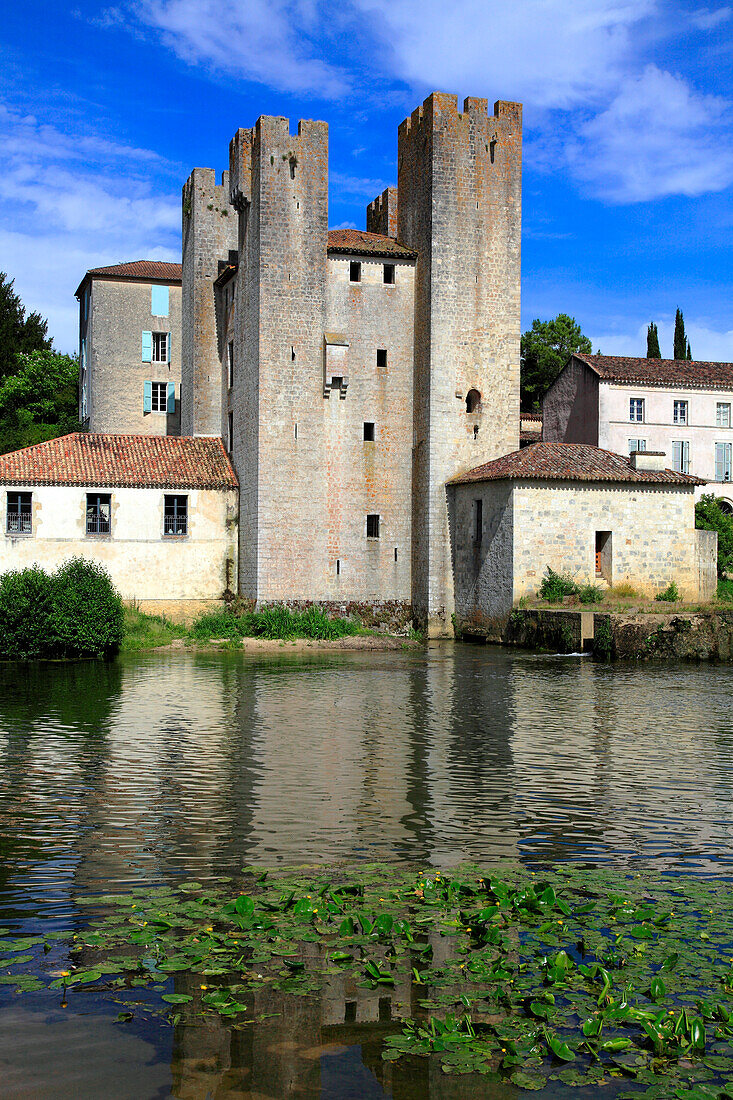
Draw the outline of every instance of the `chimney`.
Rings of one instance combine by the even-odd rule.
[[[634,451],[630,456],[630,463],[633,469],[641,471],[660,471],[668,468],[665,462],[666,452],[652,451]]]

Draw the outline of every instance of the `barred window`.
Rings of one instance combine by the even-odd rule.
[[[86,495],[86,535],[109,535],[111,528],[111,494],[93,494]]]
[[[185,536],[187,532],[187,495],[166,495],[164,499],[164,536]]]
[[[10,534],[32,534],[32,492],[7,492],[6,531]]]

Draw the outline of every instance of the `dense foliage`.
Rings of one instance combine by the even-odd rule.
[[[382,1059],[393,1062],[407,1055],[429,1058],[447,1074],[481,1074],[486,1084],[480,1095],[494,1095],[493,1085],[566,1096],[563,1086],[582,1086],[584,1096],[608,1083],[616,1099],[731,1100],[733,1073],[733,925],[729,884],[568,866],[530,874],[519,868],[458,868],[446,873],[363,863],[355,871],[302,868],[296,871],[245,868],[238,880],[187,882],[117,895],[76,898],[95,910],[91,921],[78,924],[75,931],[0,937],[1,982],[19,993],[49,990],[73,1011],[77,996],[87,1012],[91,987],[117,1004],[119,1024],[148,1019],[154,1010],[177,1028],[251,1028],[259,1005],[271,1003],[269,990],[290,997],[293,1013],[301,997],[327,989],[332,998],[341,974],[357,997],[389,994],[394,1017],[391,1032],[383,1037]]]
[[[47,335],[47,323],[37,311],[26,315],[25,307],[14,290],[14,280],[9,280],[5,272],[0,272],[0,381],[16,370],[16,357],[20,354],[50,349],[52,341]]]
[[[696,528],[718,532],[718,548],[717,569],[719,577],[723,577],[725,573],[733,569],[733,517],[721,509],[719,500],[712,494],[704,494],[695,506]]]
[[[575,319],[564,313],[549,321],[533,320],[531,329],[521,335],[521,354],[522,358],[520,379],[521,407],[527,410],[538,408],[547,391],[574,352],[590,353],[593,349],[590,340],[584,336]]]
[[[658,334],[657,326],[653,321],[648,325],[647,336],[647,347],[646,358],[661,359],[661,355]]]
[[[207,640],[211,638],[223,638],[240,639],[244,637],[261,637],[271,639],[305,638],[310,639],[334,639],[357,633],[361,624],[355,620],[329,616],[321,607],[314,605],[303,611],[293,611],[281,605],[266,608],[259,612],[252,611],[239,614],[227,611],[207,613],[199,617],[191,627],[191,636],[198,640]]]
[[[73,358],[47,349],[18,354],[16,359],[15,370],[0,383],[0,453],[5,453],[41,442],[79,429],[77,406],[77,388],[78,366]]]
[[[676,313],[674,337],[673,359],[691,360],[692,358],[689,340],[686,334],[683,315],[678,307]]]
[[[547,565],[539,590],[539,597],[550,602],[560,602],[566,597],[574,596],[582,604],[592,604],[600,602],[603,596],[603,592],[600,586],[590,584],[580,585],[568,574],[560,574]]]
[[[0,575],[0,659],[109,657],[118,651],[123,636],[123,609],[122,602],[104,568],[96,563],[79,558],[71,558],[51,576],[37,566]]]

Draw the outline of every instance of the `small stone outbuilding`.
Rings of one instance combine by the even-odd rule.
[[[84,433],[74,433],[0,457],[0,573],[37,565],[51,572],[70,557],[80,556],[103,564],[123,599],[137,601],[143,610],[188,618],[236,586],[238,491],[237,478],[220,439]]]
[[[674,580],[684,600],[708,600],[715,594],[717,535],[695,529],[695,490],[701,479],[665,468],[665,455],[646,452],[626,457],[585,444],[536,443],[478,467],[452,480],[447,486],[455,591],[457,627],[492,634],[501,629],[515,603],[524,596],[536,596],[547,566],[570,575],[580,584],[616,585],[626,581],[642,594],[654,596]]]

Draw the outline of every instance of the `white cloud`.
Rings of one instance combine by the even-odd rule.
[[[690,16],[690,21],[697,27],[703,30],[710,30],[729,20],[733,12],[730,7],[722,7],[714,10],[706,9],[700,9],[694,12]]]
[[[713,328],[703,320],[689,319],[685,316],[685,327],[694,359],[702,361],[712,361],[733,362],[733,331],[721,331]],[[594,351],[599,347],[603,354],[639,357],[646,354],[647,322],[643,322],[633,331],[612,330],[589,335]],[[665,358],[671,358],[674,341],[674,316],[657,321],[661,354]]]
[[[330,172],[329,177],[329,182],[334,195],[360,198],[365,198],[370,201],[383,191],[389,184],[382,179],[357,177],[337,172]]]
[[[49,321],[49,330],[58,349],[71,352],[77,345],[77,314],[73,292],[89,267],[139,258],[180,259],[180,200],[176,191],[168,191],[169,176],[178,172],[152,151],[130,147],[92,133],[73,135],[39,123],[34,116],[20,115],[0,107],[0,136],[5,154],[4,169],[0,177],[0,218],[5,227],[0,233],[1,266],[15,281],[15,287],[28,310],[39,310]],[[163,176],[165,193],[156,194],[150,180]]]
[[[606,109],[579,126],[576,136],[566,144],[566,156],[577,178],[586,181],[594,193],[612,202],[625,203],[650,200],[673,194],[692,196],[725,189],[733,182],[733,138],[729,126],[730,104],[721,97],[697,93],[685,80],[650,65],[639,75],[628,80]]]
[[[348,92],[349,80],[344,70],[321,57],[328,24],[334,17],[327,4],[312,0],[140,0],[135,9],[141,21],[162,33],[164,40],[181,59],[266,85],[271,88],[292,93],[306,93],[327,99],[336,99]]]

